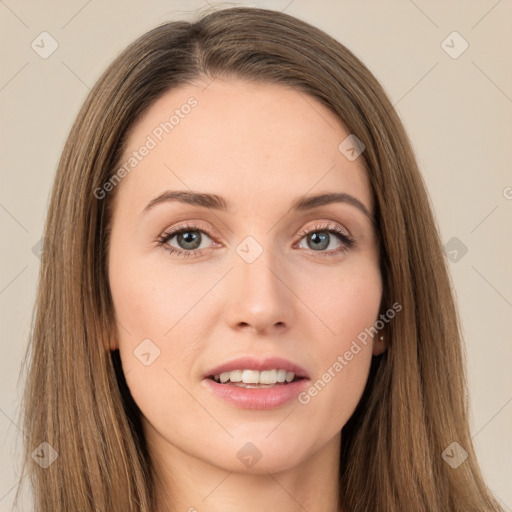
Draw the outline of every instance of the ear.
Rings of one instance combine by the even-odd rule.
[[[373,339],[372,352],[374,356],[380,355],[387,350],[388,344],[388,334],[387,329],[384,329],[379,332],[376,335]]]

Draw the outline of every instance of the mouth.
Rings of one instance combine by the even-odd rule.
[[[298,395],[306,389],[309,381],[309,377],[297,375],[292,371],[283,369],[257,370],[240,369],[216,373],[207,376],[202,380],[206,388],[222,400],[242,409],[265,410],[276,409],[289,403],[296,399]]]
[[[276,368],[275,369],[259,371],[257,370],[241,369],[223,372],[218,374],[208,376],[208,378],[219,384],[245,388],[271,388],[285,386],[306,378],[285,369]]]
[[[285,358],[274,356],[263,358],[258,358],[250,356],[242,356],[208,370],[204,373],[202,382],[208,390],[224,401],[239,408],[257,410],[278,408],[292,401],[307,388],[310,377],[307,371],[299,365]]]

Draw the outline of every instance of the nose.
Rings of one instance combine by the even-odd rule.
[[[285,271],[281,261],[266,248],[254,261],[249,262],[236,255],[234,262],[234,266],[227,284],[230,298],[227,304],[225,313],[228,324],[235,330],[251,330],[259,334],[270,334],[276,331],[283,332],[293,324],[294,320],[296,299],[292,291],[293,285],[289,282],[291,278]]]

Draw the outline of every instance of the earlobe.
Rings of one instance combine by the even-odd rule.
[[[374,338],[373,343],[372,352],[374,356],[377,356],[382,354],[387,348],[387,338],[386,334],[380,334]]]

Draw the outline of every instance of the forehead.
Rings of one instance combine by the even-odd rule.
[[[190,190],[213,193],[225,197],[238,209],[250,205],[264,209],[283,207],[283,202],[310,193],[332,191],[353,194],[372,211],[372,200],[370,186],[362,158],[350,161],[339,146],[350,134],[341,120],[325,106],[311,96],[282,85],[254,83],[239,79],[216,79],[211,82],[199,82],[170,90],[157,100],[133,126],[127,139],[121,165],[131,162],[130,169],[120,185],[119,193],[132,205],[142,209],[152,197],[169,189]]]

